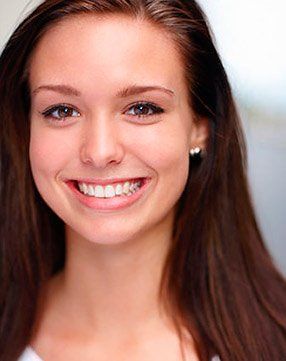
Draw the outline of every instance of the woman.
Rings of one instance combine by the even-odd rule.
[[[192,360],[279,361],[286,355],[286,286],[261,238],[249,196],[246,178],[246,155],[243,135],[226,74],[213,43],[202,11],[195,1],[129,0],[46,0],[17,27],[0,58],[1,148],[1,201],[3,217],[1,221],[1,314],[0,359],[4,361],[53,360]]]

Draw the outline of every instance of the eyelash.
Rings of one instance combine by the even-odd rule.
[[[69,111],[75,111],[79,113],[75,108],[66,104],[59,104],[48,109],[41,113],[44,117],[49,119],[51,122],[55,122],[60,121],[68,117],[70,117],[69,115],[62,117],[56,117],[52,115],[54,112],[67,109]],[[160,107],[159,107],[152,103],[148,102],[142,102],[142,101],[134,104],[129,107],[128,110],[140,106],[145,106],[150,108],[153,112],[153,114],[141,115],[143,114],[135,115],[131,115],[139,118],[152,117],[157,116],[162,113],[164,113],[164,110]]]

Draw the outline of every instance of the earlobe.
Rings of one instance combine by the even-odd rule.
[[[208,118],[196,118],[193,123],[191,132],[190,137],[190,148],[197,147],[199,147],[204,150],[206,147],[207,142],[210,132],[210,123]]]

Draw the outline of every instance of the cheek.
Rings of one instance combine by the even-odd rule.
[[[180,124],[180,119],[174,119],[178,121],[175,126],[175,121],[170,125],[154,127],[154,129],[148,128],[141,137],[137,135],[136,138],[136,148],[140,154],[141,159],[144,159],[148,165],[152,167],[155,171],[167,173],[171,176],[176,176],[173,171],[179,171],[180,173],[185,170],[187,164],[188,166],[188,141],[187,132],[183,124]]]
[[[65,164],[72,149],[72,142],[65,139],[60,138],[59,134],[56,135],[51,133],[50,129],[43,129],[32,127],[31,130],[29,150],[29,154],[32,171],[34,175],[38,175],[51,174],[62,168],[60,167]]]
[[[183,123],[179,123],[180,119],[174,119],[178,121],[174,122],[169,126],[161,126],[156,129],[149,130],[145,129],[144,136],[140,137],[136,137],[137,141],[136,145],[137,153],[141,159],[145,162],[146,166],[151,168],[158,177],[158,193],[156,192],[157,197],[156,202],[160,199],[160,203],[164,203],[167,208],[175,204],[175,203],[179,198],[185,187],[187,180],[189,168],[188,137],[188,133]]]

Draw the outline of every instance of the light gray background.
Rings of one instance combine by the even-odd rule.
[[[210,20],[216,39],[216,43],[229,76],[242,117],[247,139],[249,158],[249,174],[251,187],[258,218],[265,240],[280,270],[286,275],[286,154],[286,43],[283,37],[286,31],[285,21],[281,18],[286,11],[285,0],[275,0],[271,1],[263,0],[199,0]],[[40,2],[39,0],[14,0],[10,1],[0,0],[0,47],[1,49],[15,27],[28,11]]]

